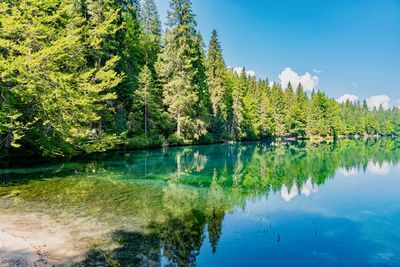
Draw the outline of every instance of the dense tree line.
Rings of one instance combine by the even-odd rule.
[[[345,135],[397,135],[400,131],[400,115],[397,107],[386,111],[382,108],[369,110],[366,103],[338,103],[321,92],[306,93],[300,84],[296,89],[290,84],[285,88],[276,83],[272,85],[266,80],[259,80],[246,74],[245,70],[240,74],[226,67],[217,33],[213,30],[207,51],[197,25],[190,0],[171,0],[165,32],[162,28],[157,9],[153,0],[8,0],[0,2],[0,150],[2,156],[18,152],[40,154],[46,156],[58,156],[107,150],[118,146],[141,147],[182,144],[216,142],[231,140],[251,140],[267,137],[334,138]]]

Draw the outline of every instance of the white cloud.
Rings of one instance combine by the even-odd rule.
[[[372,173],[370,174],[382,175],[386,175],[390,173],[390,166],[388,162],[384,162],[381,164],[376,163],[372,162],[369,162],[367,166],[367,172]]]
[[[354,103],[359,100],[359,97],[355,95],[347,94],[345,94],[343,95],[337,99],[337,102],[340,103],[344,103],[348,101],[352,102],[353,103]]]
[[[307,197],[311,195],[311,193],[317,193],[318,191],[318,187],[312,183],[312,181],[311,176],[306,182],[306,183],[302,185],[301,193]]]
[[[290,190],[289,190],[286,185],[283,185],[281,188],[281,197],[287,202],[289,202],[294,198],[299,195],[299,192],[296,186],[294,184]]]
[[[300,193],[299,190],[296,185],[293,185],[291,189],[290,189],[285,185],[284,184],[281,188],[281,192],[280,193],[282,198],[287,202],[289,202],[294,198],[301,194],[302,194],[307,197],[308,197],[313,193],[317,193],[318,191],[318,187],[312,183],[312,181],[311,177],[302,185]]]
[[[232,68],[238,75],[241,75],[244,69],[244,67],[236,67]],[[256,73],[252,70],[245,70],[246,75],[249,77],[255,77],[256,75]]]
[[[354,176],[352,175],[357,175],[359,172],[357,168],[354,167],[349,169],[345,168],[341,168],[337,171],[340,173],[345,177]]]
[[[313,69],[313,72],[317,74],[318,74],[322,73],[322,70],[317,69]]]
[[[376,95],[378,96],[373,96],[367,99],[367,104],[370,109],[373,109],[374,107],[379,108],[381,104],[383,108],[383,109],[387,110],[390,106],[390,104],[391,98],[386,95]]]
[[[297,87],[299,83],[301,83],[304,89],[308,91],[312,91],[317,86],[319,78],[315,76],[313,76],[308,72],[307,72],[303,75],[299,75],[290,68],[285,68],[285,69],[279,76],[279,78],[283,87],[286,88],[289,82],[291,83],[293,87]]]

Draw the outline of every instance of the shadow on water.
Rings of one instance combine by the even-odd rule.
[[[111,251],[106,251],[99,249],[93,249],[87,254],[85,259],[75,266],[160,266],[161,260],[160,250],[161,252],[161,246],[159,237],[155,235],[146,235],[136,232],[119,231],[114,233],[112,238],[118,247]]]
[[[214,266],[246,266],[251,260],[254,266],[263,266],[267,258],[269,266],[385,266],[392,266],[391,262],[386,262],[381,259],[371,259],[375,249],[374,244],[366,242],[356,223],[350,220],[339,218],[326,218],[320,217],[316,214],[291,214],[292,217],[283,216],[286,221],[276,229],[268,233],[264,237],[249,235],[249,240],[241,241],[238,249],[225,257],[221,263]],[[85,259],[74,266],[196,266],[198,257],[206,235],[204,230],[211,226],[206,224],[205,218],[193,217],[188,220],[175,219],[160,226],[151,234],[145,234],[137,232],[121,231],[114,232],[112,238],[116,248],[109,250],[105,250],[98,248],[94,248],[86,254]],[[215,233],[215,236],[209,236],[212,248],[212,253],[215,254],[222,228],[208,230],[209,235]],[[308,232],[299,233],[296,229],[300,228],[310,228]],[[250,254],[247,247],[251,247],[254,255]],[[303,241],[297,245],[300,237]],[[270,214],[275,217],[279,214]],[[298,249],[300,245],[304,249]]]
[[[224,212],[220,210],[220,216],[212,217],[199,210],[192,210],[180,218],[173,218],[161,224],[154,224],[149,226],[149,233],[145,234],[144,233],[119,230],[112,233],[112,238],[115,248],[110,250],[107,249],[95,248],[88,252],[83,261],[75,265],[78,266],[182,266],[196,266],[196,260],[206,235],[205,231],[208,231],[209,240],[215,254],[222,229],[221,228]]]

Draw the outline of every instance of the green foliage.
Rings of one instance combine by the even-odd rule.
[[[185,144],[185,140],[180,136],[179,136],[176,134],[171,134],[173,135],[169,136],[168,140],[168,144],[172,146],[184,145]]]
[[[135,120],[134,116],[136,116],[136,127],[141,126],[139,129],[129,129],[131,134],[144,133],[146,136],[150,130],[155,130],[161,119],[162,113],[160,109],[156,94],[156,89],[154,83],[152,74],[149,67],[146,64],[143,69],[139,75],[139,88],[135,92],[133,97],[134,101],[132,109],[134,110],[131,119]]]
[[[208,133],[200,137],[199,141],[198,142],[198,143],[203,144],[214,144],[216,141],[213,134]]]
[[[207,124],[204,118],[203,110],[205,105],[205,97],[206,87],[203,62],[204,63],[201,38],[196,30],[196,21],[189,0],[173,0],[170,2],[171,10],[168,14],[168,29],[164,39],[165,45],[160,55],[158,65],[158,71],[163,83],[163,102],[170,116],[176,123],[176,135],[189,140],[197,140],[207,132]]]
[[[381,107],[370,110],[366,103],[338,103],[321,92],[306,93],[300,84],[295,90],[290,83],[286,89],[276,83],[272,85],[266,80],[258,80],[243,70],[240,74],[226,67],[218,34],[214,29],[206,53],[202,37],[197,28],[197,24],[190,0],[170,0],[167,28],[164,35],[154,0],[133,1],[91,0],[10,0],[0,2],[0,157],[11,156],[15,153],[26,153],[51,157],[103,151],[114,148],[125,141],[139,147],[140,140],[153,146],[149,140],[143,140],[143,136],[156,139],[153,144],[161,144],[159,136],[170,139],[171,145],[216,142],[231,140],[251,140],[274,136],[281,138],[332,138],[352,136],[397,136],[400,132],[400,112],[398,108],[385,110]]]
[[[226,104],[228,108],[229,106],[228,113],[228,122],[229,120],[228,129],[228,134],[234,138],[234,139],[239,140],[244,137],[244,133],[242,129],[244,117],[243,100],[244,87],[245,77],[240,77],[232,71],[227,72],[227,78],[226,82],[227,86],[227,91]]]
[[[227,108],[225,99],[226,97],[226,89],[225,84],[226,68],[223,57],[222,52],[222,48],[219,42],[218,37],[216,30],[213,30],[211,39],[209,44],[206,64],[207,68],[207,72],[210,102],[211,102],[211,121],[210,130],[217,138],[221,138],[221,134],[222,135],[227,133]]]
[[[308,136],[313,136],[318,135],[324,137],[329,137],[336,136],[338,132],[338,105],[335,100],[329,99],[324,93],[318,92],[311,97],[308,113],[307,124],[307,132]]]
[[[107,20],[92,27],[87,27],[89,23],[80,15],[72,0],[52,1],[41,0],[29,1],[16,1],[12,5],[3,2],[0,6],[0,64],[2,72],[0,85],[1,91],[2,112],[8,109],[9,115],[1,118],[1,139],[7,140],[0,146],[5,149],[9,149],[10,145],[16,147],[28,144],[36,151],[48,156],[71,154],[80,151],[88,152],[92,150],[89,144],[102,147],[105,141],[110,148],[116,143],[118,138],[103,132],[97,125],[101,118],[99,113],[107,111],[107,102],[114,100],[117,96],[110,90],[120,83],[121,77],[114,69],[119,57],[111,56],[102,64],[91,65],[88,61],[89,55],[102,54],[101,46],[106,37],[116,32],[113,24],[116,18],[116,12],[107,12]]]
[[[158,56],[161,50],[161,43],[162,39],[161,34],[162,33],[161,22],[159,18],[158,11],[154,2],[154,0],[143,0],[143,6],[141,10],[141,19],[143,30],[143,45],[142,49],[144,50],[145,58],[145,62],[150,68],[153,74],[155,73],[154,66],[158,58]]]
[[[127,147],[130,149],[136,149],[155,148],[160,147],[164,145],[165,140],[163,136],[159,134],[153,134],[149,135],[138,135],[127,139]]]
[[[274,126],[274,135],[279,136],[284,136],[286,132],[286,128],[285,121],[287,121],[287,100],[285,99],[285,95],[283,90],[282,88],[279,84],[275,83],[272,87],[272,93],[271,97],[272,99]]]

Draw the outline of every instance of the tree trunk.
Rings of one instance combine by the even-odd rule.
[[[144,110],[145,122],[144,120],[145,126],[144,124],[145,130],[144,128],[145,132],[146,137],[147,136],[148,120],[148,112],[147,97],[147,88],[144,90],[146,90],[145,93],[145,101]]]
[[[179,138],[181,135],[181,124],[180,113],[178,110],[177,115],[177,129],[176,133]]]
[[[13,132],[14,131],[10,130],[6,137],[5,142],[5,149],[8,150],[11,148],[11,145],[13,137]]]
[[[98,136],[100,137],[102,134],[102,121],[100,120],[98,124]]]
[[[146,106],[145,108],[145,120],[144,124],[145,122],[144,128],[145,134],[147,137],[148,127],[148,110]]]

